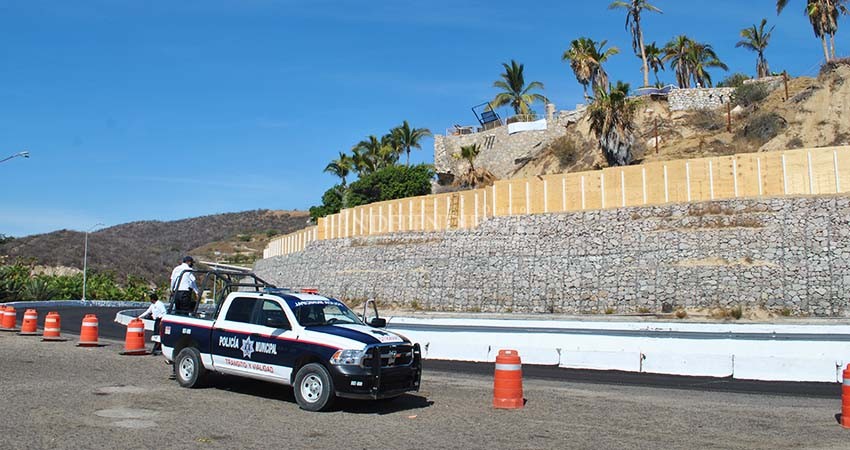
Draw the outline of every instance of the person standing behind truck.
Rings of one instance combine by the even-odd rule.
[[[200,293],[194,274],[191,272],[194,264],[194,259],[190,256],[184,256],[182,264],[173,269],[171,275],[171,289],[173,293],[174,311],[179,314],[188,314],[194,311],[195,307],[195,302],[192,298],[192,290],[200,299]]]
[[[159,328],[162,317],[167,313],[166,308],[164,303],[158,299],[156,292],[150,292],[149,297],[151,304],[147,310],[137,318],[142,319],[149,318],[155,321],[153,331],[154,335],[159,335]],[[151,354],[156,355],[160,352],[161,346],[160,342],[156,342],[153,347]]]

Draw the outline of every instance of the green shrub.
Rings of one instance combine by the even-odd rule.
[[[687,118],[687,124],[695,128],[706,131],[716,131],[725,128],[726,122],[723,116],[719,112],[711,110],[699,110],[690,114]]]
[[[561,169],[567,168],[576,162],[578,158],[578,150],[574,141],[568,136],[562,136],[553,141],[549,146],[549,148],[553,155],[557,157],[559,161]]]
[[[740,87],[744,85],[744,81],[750,79],[750,76],[739,72],[730,75],[723,80],[717,84],[717,87],[729,87],[736,88]]]
[[[741,319],[743,312],[742,307],[739,305],[734,307],[729,310],[729,316],[737,320]]]
[[[51,300],[55,298],[55,291],[50,287],[49,280],[44,277],[37,277],[29,280],[23,287],[21,294],[21,300],[27,300],[36,301]]]
[[[311,218],[315,219],[339,212],[342,208],[349,208],[376,202],[431,194],[431,181],[434,177],[434,170],[431,165],[420,164],[411,167],[403,166],[389,166],[365,176],[352,183],[346,188],[341,185],[337,185],[325,192],[322,198],[322,205],[310,207]]]
[[[787,120],[775,113],[774,112],[757,114],[749,118],[746,124],[738,135],[763,142],[767,142],[775,137],[787,127]]]
[[[765,99],[770,93],[768,86],[764,83],[751,83],[736,88],[733,94],[733,104],[740,106],[745,107],[755,104]]]

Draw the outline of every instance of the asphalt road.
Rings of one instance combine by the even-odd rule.
[[[484,374],[445,372],[433,367],[425,372],[421,392],[382,402],[339,401],[330,413],[311,413],[299,410],[288,387],[222,376],[211,378],[208,388],[186,390],[167,378],[170,369],[159,356],[119,356],[120,342],[97,348],[76,347],[73,342],[45,343],[36,338],[0,332],[0,364],[3,382],[0,397],[4,407],[0,428],[3,448],[90,448],[160,448],[181,449],[216,448],[453,449],[543,449],[594,448],[598,449],[789,448],[848,449],[850,431],[837,426],[840,398],[748,394],[587,383],[531,378],[524,379],[525,409],[496,411],[492,407],[492,377]]]
[[[656,387],[716,392],[761,393],[780,395],[832,398],[841,397],[841,385],[837,383],[816,383],[770,382],[739,380],[728,378],[692,377],[613,371],[571,370],[552,366],[536,366],[524,365],[523,370],[524,378],[555,381],[612,385]],[[63,335],[78,336],[82,318],[87,314],[94,314],[98,317],[100,338],[124,342],[126,327],[113,321],[118,311],[129,309],[125,307],[108,308],[104,307],[94,308],[64,307],[58,302],[56,306],[36,308],[39,314],[39,325],[41,325],[45,314],[50,311],[57,311],[61,315]],[[492,375],[493,365],[488,363],[426,360],[423,365],[426,371],[434,370],[484,376]],[[18,326],[20,326],[24,311],[18,309]],[[146,342],[150,342],[150,332],[147,332]]]

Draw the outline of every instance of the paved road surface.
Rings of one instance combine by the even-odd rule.
[[[706,377],[690,377],[611,371],[572,370],[549,366],[531,366],[527,365],[523,368],[525,378],[570,382],[635,386],[650,386],[694,390],[751,393],[766,393],[815,397],[836,398],[841,396],[841,386],[837,383],[760,382]],[[40,325],[47,311],[58,311],[61,315],[63,334],[78,335],[82,319],[85,314],[95,314],[98,318],[101,339],[110,339],[123,342],[126,331],[125,327],[114,322],[116,312],[129,308],[93,308],[63,307],[59,306],[37,308]],[[425,370],[433,370],[490,376],[493,370],[492,364],[429,360],[425,362]],[[18,310],[18,325],[20,325],[24,311]],[[146,342],[150,342],[150,332],[147,332]]]
[[[850,432],[837,425],[835,415],[840,409],[840,399],[745,394],[525,379],[526,408],[508,411],[492,409],[492,377],[430,370],[425,373],[422,392],[387,402],[340,401],[330,413],[307,413],[296,408],[290,388],[222,376],[211,379],[211,387],[193,390],[181,388],[167,378],[170,369],[159,356],[119,357],[120,342],[101,348],[79,348],[71,342],[45,344],[36,338],[0,332],[0,365],[3,375],[3,419],[0,424],[3,448],[164,448],[175,449],[218,448],[275,448],[418,449],[426,448],[501,449],[549,449],[582,448],[616,449],[699,448],[797,448],[848,449]]]

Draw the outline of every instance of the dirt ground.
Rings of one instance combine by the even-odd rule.
[[[340,401],[330,413],[310,413],[297,409],[290,388],[229,377],[214,377],[209,388],[188,390],[167,379],[169,368],[159,356],[120,356],[121,343],[114,342],[102,348],[78,348],[72,342],[51,343],[12,334],[0,334],[0,365],[4,377],[0,400],[4,406],[0,425],[3,447],[16,449],[115,448],[284,448],[411,449],[434,448],[493,449],[553,449],[576,448],[620,449],[695,448],[796,448],[847,449],[850,433],[835,423],[841,399],[726,393],[525,380],[524,392],[527,403],[523,410],[493,410],[491,377],[435,372],[425,373],[422,392],[389,401],[374,402]]]

